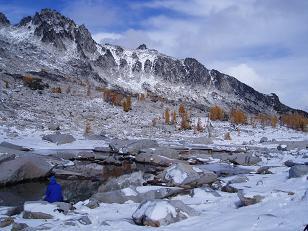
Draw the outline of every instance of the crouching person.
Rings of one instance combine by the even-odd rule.
[[[62,188],[61,185],[56,182],[56,178],[53,176],[50,177],[50,182],[47,187],[44,200],[50,202],[48,203],[58,202],[62,202],[63,200]]]

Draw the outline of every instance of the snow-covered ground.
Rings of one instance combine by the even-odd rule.
[[[144,227],[133,224],[132,219],[132,215],[137,208],[139,204],[129,202],[125,204],[107,204],[101,203],[99,208],[94,209],[90,209],[83,205],[87,202],[80,202],[75,205],[76,209],[76,213],[81,214],[87,214],[93,224],[89,225],[83,225],[76,223],[77,226],[64,225],[64,220],[69,220],[79,215],[75,214],[66,216],[62,214],[57,215],[56,218],[50,221],[42,220],[29,220],[16,217],[16,222],[26,223],[31,227],[39,226],[43,224],[52,230],[146,230],[150,229],[157,230],[230,230],[279,230],[283,231],[296,230],[303,230],[307,223],[308,205],[308,196],[303,196],[308,187],[306,176],[301,178],[288,179],[288,171],[287,167],[273,168],[274,175],[247,175],[249,181],[245,183],[235,184],[234,186],[245,191],[250,195],[260,195],[265,198],[258,204],[237,208],[238,199],[237,195],[223,192],[218,192],[222,197],[216,197],[211,194],[200,189],[193,189],[196,191],[193,197],[187,196],[178,196],[173,199],[180,199],[186,204],[194,208],[201,213],[201,215],[189,218],[183,221],[163,227],[155,228]],[[282,165],[279,161],[275,165]]]
[[[101,203],[99,208],[92,209],[86,208],[87,201],[77,203],[75,212],[66,216],[55,213],[55,219],[49,220],[38,220],[24,219],[19,215],[15,217],[15,222],[25,223],[32,227],[43,227],[53,230],[146,230],[207,230],[211,231],[218,230],[278,230],[282,231],[297,230],[303,230],[308,221],[308,185],[307,176],[289,179],[289,168],[284,165],[284,161],[289,160],[299,163],[307,162],[308,149],[294,150],[279,153],[270,151],[266,156],[262,157],[262,162],[255,166],[250,167],[256,169],[260,166],[274,166],[270,169],[274,174],[245,174],[249,181],[243,183],[231,184],[238,189],[242,189],[245,194],[249,196],[259,195],[263,197],[261,202],[250,206],[238,207],[239,199],[236,193],[227,193],[218,190],[220,197],[200,188],[194,189],[193,195],[180,195],[170,199],[182,200],[186,204],[200,212],[200,216],[195,216],[179,222],[158,228],[153,228],[138,226],[132,221],[132,215],[140,204],[129,202],[122,204],[107,204]],[[221,138],[230,127],[227,122],[213,122],[214,129],[217,137],[210,146],[238,147],[251,146],[270,149],[277,146],[277,143],[270,141],[299,141],[308,140],[307,134],[280,127],[274,129],[269,127],[261,128],[253,128],[249,125],[240,127],[240,131],[231,131],[232,140],[226,141]],[[35,148],[92,148],[97,145],[102,146],[102,141],[89,141],[79,136],[74,143],[58,146],[41,140],[40,135],[27,136],[27,132],[17,137],[5,139],[3,129],[1,139]],[[194,134],[190,131],[180,132],[161,142],[166,143],[176,140],[183,140],[187,142],[202,137],[202,134]],[[66,221],[75,218],[85,213],[93,223],[89,225],[83,225],[77,222],[75,226],[67,225]],[[145,187],[138,187],[138,191],[143,192],[160,187],[156,186],[147,186]],[[238,176],[220,178],[225,183]],[[267,137],[270,142],[262,143],[258,142],[263,137]],[[9,227],[2,230],[10,230]]]
[[[99,208],[92,209],[86,208],[87,201],[75,203],[76,210],[66,215],[54,213],[56,218],[49,220],[43,220],[23,219],[21,215],[14,216],[15,222],[25,223],[32,227],[54,230],[159,230],[250,230],[277,230],[282,231],[303,230],[308,221],[308,184],[307,175],[299,178],[289,178],[289,168],[284,165],[284,161],[291,160],[298,163],[307,162],[308,149],[299,142],[308,140],[308,134],[288,129],[279,125],[277,128],[247,125],[233,126],[228,122],[212,122],[211,135],[210,141],[208,130],[197,134],[193,130],[183,131],[178,129],[179,121],[177,127],[159,122],[155,127],[152,123],[153,118],[162,117],[164,109],[168,107],[171,111],[178,110],[178,106],[161,102],[153,102],[148,99],[140,102],[133,98],[133,110],[127,113],[123,112],[122,108],[112,106],[96,95],[88,97],[73,85],[72,89],[75,93],[58,95],[45,92],[41,95],[21,87],[18,91],[7,90],[2,99],[5,106],[0,113],[0,142],[5,141],[39,150],[46,149],[90,149],[107,146],[109,138],[132,138],[139,139],[144,138],[155,139],[162,145],[189,147],[203,147],[233,150],[240,148],[253,148],[257,150],[267,150],[258,165],[248,167],[256,170],[262,166],[273,166],[269,169],[274,173],[265,175],[252,173],[243,175],[249,179],[245,183],[231,184],[238,189],[242,189],[245,195],[259,195],[263,197],[262,202],[252,205],[238,208],[239,199],[236,193],[228,193],[216,190],[220,197],[200,188],[193,189],[193,196],[187,195],[179,195],[170,200],[178,199],[196,210],[201,214],[163,227],[153,228],[138,226],[132,221],[132,215],[140,204],[129,201],[123,204],[107,204],[101,203]],[[72,134],[76,139],[73,143],[58,145],[42,140],[42,136],[55,132],[49,129],[50,124],[60,125],[60,132]],[[85,125],[88,120],[91,124],[92,133],[97,135],[101,133],[107,135],[108,139],[93,140],[84,137]],[[68,225],[67,221],[76,219],[85,213],[93,223],[87,226],[75,221],[75,226]],[[206,113],[196,109],[191,111],[194,125],[198,118],[202,119],[203,125],[207,125]],[[286,143],[290,144],[288,151],[277,151],[277,145]],[[147,186],[136,189],[140,192],[159,188],[159,186]],[[225,184],[234,177],[220,177],[221,181]],[[224,140],[224,134],[230,132],[231,140]],[[260,144],[261,137],[266,137],[268,141]],[[134,194],[132,190],[126,188],[125,193]],[[11,230],[10,226],[1,230]],[[211,162],[220,161],[211,158]],[[287,142],[296,141],[294,145]]]

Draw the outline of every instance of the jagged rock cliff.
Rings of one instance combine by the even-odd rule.
[[[265,112],[270,113],[283,113],[297,111],[282,104],[276,94],[267,95],[260,93],[233,77],[223,74],[216,70],[208,70],[203,64],[192,58],[178,59],[162,54],[155,50],[147,48],[145,44],[140,45],[136,50],[126,49],[119,46],[97,44],[92,38],[90,33],[84,25],[78,26],[70,19],[53,10],[44,9],[34,15],[23,18],[18,25],[12,26],[4,14],[0,14],[0,73],[18,74],[33,73],[43,76],[63,76],[57,79],[62,81],[81,80],[91,81],[95,84],[113,87],[133,93],[147,92],[171,100],[188,102],[202,108],[206,108],[211,105],[216,104],[220,105],[227,109],[238,106],[251,113]],[[298,111],[307,114],[306,112]]]

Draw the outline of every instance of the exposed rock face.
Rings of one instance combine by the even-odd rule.
[[[42,41],[48,43],[52,44],[56,47],[60,49],[66,50],[65,40],[75,41],[77,45],[81,50],[81,52],[87,52],[94,53],[96,50],[96,45],[89,32],[84,25],[78,26],[70,19],[66,18],[56,11],[49,9],[44,9],[40,12],[36,13],[31,20],[36,27],[35,31],[34,33],[38,36],[40,36]],[[30,22],[30,18],[26,17],[18,25],[26,25],[27,22]]]
[[[10,24],[10,22],[4,14],[0,12],[0,27],[5,26],[9,26]]]
[[[139,225],[150,226],[156,227],[168,225],[185,219],[189,217],[198,215],[198,212],[186,205],[182,201],[174,200],[153,200],[151,201],[146,201],[139,205],[139,206],[132,216],[135,223]]]
[[[147,48],[148,47],[144,44],[141,44],[140,47],[139,45],[137,49],[142,50],[146,50]]]

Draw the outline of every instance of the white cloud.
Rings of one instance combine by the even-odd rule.
[[[122,38],[123,35],[122,35],[118,33],[114,33],[98,32],[100,33],[96,33],[92,35],[93,39],[98,43],[104,43],[104,41],[116,41]]]
[[[253,68],[248,65],[244,63],[238,65],[230,67],[225,70],[225,73],[230,75],[232,76],[236,76],[237,79],[244,83],[245,83],[250,86],[259,91],[263,92],[267,92],[268,90],[268,84],[265,85],[264,83],[266,82],[265,79],[260,76]]]

